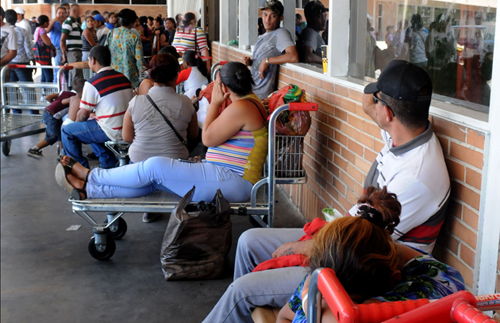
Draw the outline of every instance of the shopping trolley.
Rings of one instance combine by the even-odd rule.
[[[42,110],[50,103],[45,100],[46,95],[60,92],[62,88],[61,79],[61,73],[65,70],[69,70],[73,67],[40,66],[22,65],[10,64],[3,67],[0,73],[0,87],[2,90],[2,106],[1,131],[2,153],[6,156],[10,154],[11,140],[35,134],[42,133],[46,130],[42,122],[42,115],[34,115],[7,113],[6,109]],[[10,82],[5,79],[7,69],[13,69],[18,68],[34,69],[38,68],[47,69],[59,69],[56,83]]]
[[[213,65],[212,64],[210,75],[211,75],[211,79],[212,81],[216,79],[217,74],[220,73],[220,70],[222,67],[223,66],[229,62],[230,61],[220,61]]]
[[[500,294],[476,296],[467,291],[461,291],[438,300],[430,301],[426,299],[366,304],[354,304],[336,276],[334,271],[329,268],[319,268],[314,271],[311,277],[309,286],[307,310],[307,321],[313,323],[321,322],[321,297],[324,298],[338,323],[415,323],[419,322],[436,323],[492,323],[497,322],[481,312],[500,309]]]
[[[276,121],[278,116],[286,110],[295,111],[317,111],[318,105],[314,103],[290,103],[279,107],[271,114],[269,123],[268,156],[265,166],[267,175],[254,185],[251,191],[251,199],[246,203],[231,203],[231,212],[238,215],[249,216],[262,226],[272,228],[274,224],[275,196],[275,184],[297,184],[306,182],[306,174],[302,167],[303,145],[304,136],[296,136],[288,138],[282,138],[276,135]],[[121,217],[125,213],[171,213],[181,199],[175,194],[159,191],[147,196],[136,198],[95,199],[79,200],[70,199],[72,206],[72,211],[92,227],[94,235],[89,242],[88,249],[92,257],[99,260],[106,260],[112,257],[116,248],[115,240],[121,239],[127,231],[126,221]],[[89,214],[94,212],[106,212],[106,218],[103,223],[99,223]],[[284,153],[277,151],[277,147],[283,147],[283,142],[293,148],[293,153],[286,149]],[[259,188],[263,187],[267,183],[267,194],[258,194]],[[275,163],[277,160],[284,157],[290,158],[290,162]]]

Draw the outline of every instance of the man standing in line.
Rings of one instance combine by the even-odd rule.
[[[16,57],[17,53],[17,34],[14,29],[12,25],[4,23],[5,11],[1,6],[0,9],[0,29],[1,33],[0,44],[1,51],[0,49],[1,56],[0,65],[2,66],[7,65],[10,61]]]
[[[244,60],[245,65],[250,66],[253,79],[255,83],[253,90],[256,95],[261,99],[265,98],[276,89],[278,68],[280,64],[291,63],[298,62],[298,56],[293,39],[288,30],[279,26],[283,18],[283,13],[284,9],[282,3],[276,0],[271,0],[266,2],[263,8],[261,8],[263,22],[266,32],[258,37],[252,57],[245,57]]]
[[[17,14],[17,22],[15,25],[22,28],[26,30],[28,34],[30,44],[33,44],[33,35],[34,31],[32,29],[28,20],[24,18],[25,13],[24,9],[20,7],[16,7],[14,10]]]
[[[100,14],[96,14],[94,17],[95,22],[94,23],[94,27],[96,31],[98,42],[99,45],[103,45],[106,43],[107,37],[108,34],[110,30],[106,27],[105,22],[105,18]]]
[[[82,31],[80,26],[77,21],[77,19],[79,16],[79,4],[72,4],[69,12],[69,16],[63,23],[62,28],[62,32],[60,42],[60,47],[62,54],[62,63],[71,63],[78,62],[82,61],[82,48],[83,44],[81,39]],[[83,71],[80,69],[71,69],[71,77],[73,81],[76,78],[83,78]]]
[[[123,74],[116,71],[111,67],[111,55],[108,47],[97,45],[90,50],[88,64],[91,70],[96,74],[85,83],[76,122],[68,124],[61,129],[61,137],[65,153],[87,168],[89,164],[87,160],[83,155],[81,147],[83,143],[91,145],[93,151],[99,159],[101,168],[111,168],[116,166],[116,156],[104,146],[104,142],[112,140],[121,140],[124,115],[132,98],[132,89],[130,81]],[[92,110],[95,110],[96,119],[88,120]]]
[[[322,3],[318,1],[312,1],[307,3],[304,9],[304,13],[307,21],[307,27],[300,33],[297,45],[297,49],[299,56],[299,61],[305,63],[322,64],[321,47],[325,42],[318,32],[326,30],[327,18],[327,10]]]
[[[56,66],[62,65],[62,53],[60,45],[60,41],[62,32],[62,26],[67,16],[67,12],[65,8],[61,6],[61,7],[57,8],[56,17],[51,20],[48,27],[46,28],[46,32],[49,33],[50,40],[56,49],[56,55],[54,58],[54,62]],[[57,81],[57,69],[54,73],[54,83],[58,82]]]

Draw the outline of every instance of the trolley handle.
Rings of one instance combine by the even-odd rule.
[[[318,105],[319,104],[310,102],[310,103],[291,102],[289,103],[288,103],[290,112],[291,111],[317,111],[318,109]]]
[[[65,65],[63,66],[61,66],[59,67],[65,70],[71,70],[75,68],[73,66]]]

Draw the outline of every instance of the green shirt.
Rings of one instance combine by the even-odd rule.
[[[62,33],[67,35],[66,41],[66,45],[68,50],[73,50],[82,49],[82,41],[81,37],[82,33],[80,26],[73,17],[69,17],[63,22],[62,29]]]

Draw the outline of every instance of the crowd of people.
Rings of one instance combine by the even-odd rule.
[[[183,197],[195,184],[194,201],[210,201],[219,188],[230,203],[248,201],[253,184],[259,181],[267,154],[268,135],[267,124],[268,113],[261,101],[275,90],[279,64],[301,61],[317,63],[320,47],[326,43],[322,33],[326,28],[326,8],[318,1],[310,1],[304,9],[307,25],[297,18],[299,39],[296,45],[290,33],[280,26],[284,9],[281,1],[269,0],[261,9],[262,25],[265,31],[257,40],[252,56],[245,57],[244,63],[230,62],[223,66],[213,84],[208,110],[200,129],[194,104],[198,90],[209,83],[210,49],[204,30],[197,26],[196,15],[191,12],[171,18],[138,17],[135,11],[123,8],[118,14],[95,11],[81,20],[78,3],[57,8],[55,19],[39,16],[34,41],[49,47],[61,61],[72,65],[72,89],[47,98],[51,101],[43,116],[47,129],[45,139],[29,150],[29,155],[39,157],[43,148],[61,139],[64,152],[56,168],[56,180],[75,200],[102,198],[129,198],[143,196],[159,190],[171,192]],[[355,303],[391,301],[422,298],[437,299],[465,288],[459,271],[432,258],[431,253],[444,220],[450,194],[450,182],[441,146],[428,121],[433,84],[422,65],[394,59],[383,70],[377,82],[365,86],[362,105],[365,112],[380,128],[384,144],[365,179],[365,194],[349,211],[347,216],[328,223],[317,218],[303,229],[251,229],[243,233],[238,241],[233,282],[204,322],[252,322],[251,313],[256,306],[282,307],[278,322],[305,322],[306,295],[311,271],[319,267],[332,267]],[[27,33],[14,27],[12,10],[2,11],[2,66],[22,54],[17,60],[27,62],[35,56],[18,46],[31,41]],[[116,158],[104,145],[105,141],[122,139],[130,143],[130,164],[118,168]],[[189,154],[188,139],[200,137],[207,149],[205,162],[189,163],[183,161]],[[91,169],[82,151],[82,144],[90,144],[101,166]],[[96,74],[85,82],[81,68],[89,68]],[[152,57],[146,61],[145,48],[149,41]],[[184,81],[184,94],[176,93],[175,87]],[[138,74],[145,68],[149,77],[142,81]],[[144,213],[143,222],[152,222],[152,216]],[[53,75],[44,75],[45,82],[53,80]]]

